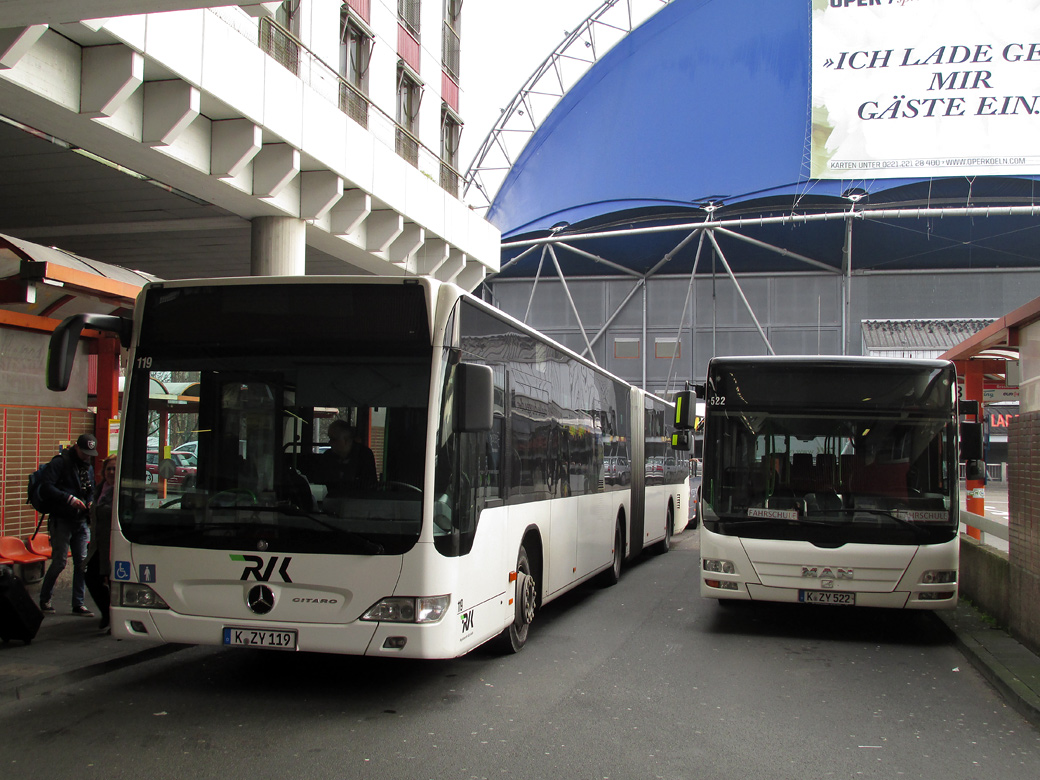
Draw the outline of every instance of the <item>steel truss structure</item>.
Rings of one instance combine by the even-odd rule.
[[[672,0],[607,0],[577,26],[535,70],[508,104],[498,121],[478,149],[464,177],[463,199],[479,211],[486,213],[508,172],[530,138],[564,95],[602,56],[640,24],[668,4]]]
[[[541,253],[523,320],[527,321],[546,259],[550,260],[570,306],[585,344],[583,355],[596,363],[593,347],[638,293],[642,292],[643,305],[642,316],[643,340],[645,344],[648,325],[646,295],[647,281],[662,270],[684,249],[696,240],[697,245],[684,305],[678,317],[676,340],[681,335],[694,295],[698,267],[704,250],[714,253],[751,317],[769,353],[776,353],[716,237],[723,235],[809,266],[813,269],[841,276],[841,331],[842,353],[847,354],[847,335],[851,325],[849,318],[854,271],[853,224],[864,219],[879,220],[945,218],[979,218],[1040,215],[1040,205],[961,207],[882,208],[857,209],[855,203],[850,209],[823,213],[714,219],[710,211],[703,221],[559,235],[503,242],[503,254],[521,251],[501,267],[499,274],[536,252]],[[608,317],[602,327],[590,337],[575,303],[559,259],[562,250],[587,259],[635,280],[633,287]],[[741,229],[771,225],[792,225],[843,220],[845,228],[840,267],[743,234]],[[583,241],[673,233],[682,238],[645,273],[580,248]],[[671,391],[675,372],[674,354],[667,375],[667,392]],[[646,387],[647,357],[645,349],[642,354],[642,385]],[[492,295],[493,276],[484,281]]]

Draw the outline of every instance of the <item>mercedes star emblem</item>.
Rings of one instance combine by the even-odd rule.
[[[266,585],[257,585],[249,590],[246,603],[249,609],[255,613],[261,615],[267,614],[273,609],[275,597],[271,588]]]

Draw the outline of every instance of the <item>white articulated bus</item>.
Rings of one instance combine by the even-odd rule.
[[[82,326],[115,330],[130,350],[119,447],[120,468],[112,540],[112,632],[115,638],[420,658],[453,658],[497,637],[506,651],[522,648],[538,607],[595,576],[614,584],[625,561],[652,544],[667,550],[671,535],[685,527],[689,487],[685,472],[650,467],[669,455],[671,405],[622,381],[453,285],[424,278],[304,277],[153,282],[142,289],[132,322],[91,314],[70,318],[53,335],[48,384],[62,388]],[[192,459],[195,474],[175,473],[169,451],[178,447]],[[348,453],[330,446],[330,434],[352,441]],[[160,451],[157,473],[147,471],[148,451]]]
[[[747,600],[942,610],[956,606],[959,550],[959,507],[957,385],[955,367],[949,361],[822,357],[713,358],[707,367],[700,514],[700,594],[724,604]]]

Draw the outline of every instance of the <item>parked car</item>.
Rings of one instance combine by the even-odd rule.
[[[662,484],[665,480],[665,466],[664,457],[660,456],[655,456],[647,458],[645,466],[645,480],[647,484]]]
[[[197,458],[198,452],[198,440],[191,440],[174,448],[172,452],[183,452],[188,453]]]
[[[630,483],[631,479],[631,465],[629,459],[623,456],[609,456],[604,459],[604,479],[607,484],[626,485]]]
[[[173,487],[193,487],[195,483],[197,472],[196,460],[193,454],[185,452],[172,451],[170,460],[174,463],[174,473],[167,478],[167,485]],[[149,450],[146,454],[146,482],[150,484],[159,481],[160,459],[158,450]]]

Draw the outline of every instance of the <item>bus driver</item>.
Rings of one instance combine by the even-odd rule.
[[[342,495],[352,490],[370,490],[376,488],[377,478],[374,455],[371,449],[355,440],[356,430],[346,421],[337,419],[330,423],[329,432],[330,449],[321,455],[320,476],[316,481],[327,485],[330,496]]]

